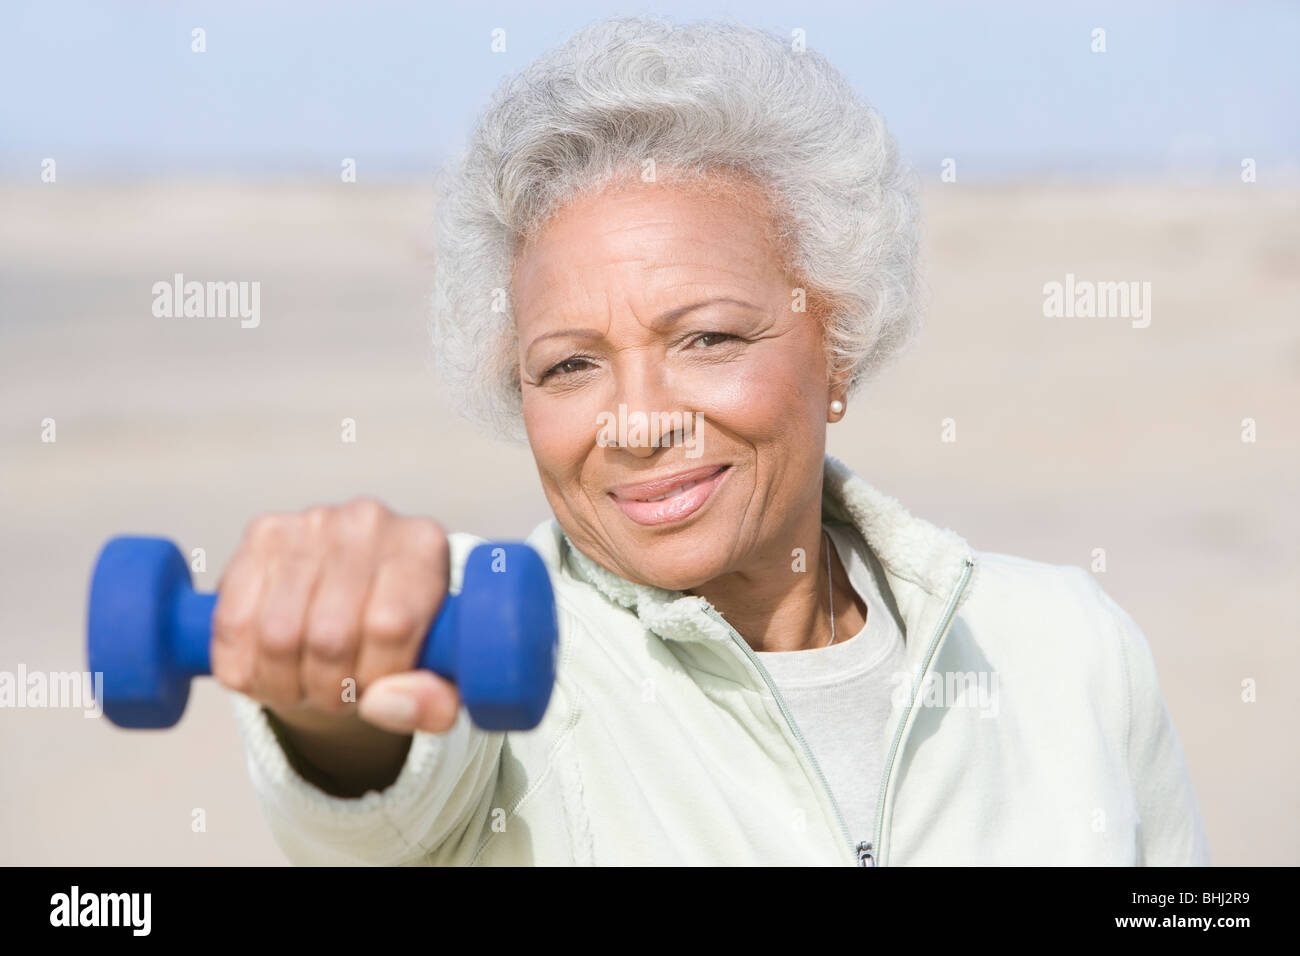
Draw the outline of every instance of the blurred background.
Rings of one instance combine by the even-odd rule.
[[[520,538],[549,515],[528,449],[495,443],[459,418],[440,392],[426,331],[433,171],[459,148],[496,83],[592,19],[617,13],[735,18],[788,35],[800,29],[885,115],[922,182],[932,303],[926,330],[912,353],[851,402],[846,420],[830,430],[830,450],[922,518],[954,529],[979,549],[1092,568],[1096,549],[1106,552],[1098,580],[1137,620],[1150,640],[1219,864],[1300,863],[1296,596],[1300,582],[1300,66],[1300,11],[1295,4],[1101,4],[759,3],[579,4],[336,4],[8,2],[0,18],[0,672],[84,670],[85,588],[98,547],[117,532],[163,534],[207,554],[196,584],[211,590],[251,516],[372,493],[400,511],[433,515],[455,530]],[[0,707],[0,864],[283,864],[255,802],[225,692],[202,681],[176,730],[130,734],[72,709]],[[261,282],[261,321],[154,317],[152,285],[178,273],[192,280]],[[1151,282],[1150,320],[1044,317],[1043,286],[1070,274],[1081,280]],[[342,419],[356,420],[356,442],[341,441]],[[955,421],[956,441],[941,441],[943,420]]]

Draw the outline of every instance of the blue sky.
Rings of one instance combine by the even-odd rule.
[[[1300,172],[1300,3],[939,3],[928,0],[884,3],[502,3],[76,3],[6,2],[0,21],[0,178],[36,178],[42,157],[56,157],[61,182],[78,177],[288,176],[337,180],[340,157],[355,157],[361,178],[422,176],[464,141],[474,117],[498,82],[590,20],[611,14],[659,13],[681,20],[728,16],[788,33],[796,26],[882,110],[912,163],[936,170],[942,157],[957,157],[963,178],[1235,177],[1242,156],[1258,160],[1261,182]],[[206,30],[207,53],[191,53],[191,29]],[[507,52],[490,52],[491,30],[506,29]],[[1091,30],[1106,30],[1107,53],[1090,52]]]

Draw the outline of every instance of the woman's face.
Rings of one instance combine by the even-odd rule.
[[[760,192],[746,183],[733,195],[707,197],[688,186],[634,182],[567,205],[517,257],[511,286],[518,331],[525,426],[548,500],[563,530],[581,551],[629,580],[684,591],[724,574],[749,572],[777,560],[788,567],[794,547],[817,548],[800,532],[820,528],[820,497],[828,403],[844,394],[828,385],[822,330],[811,308],[802,312],[793,279],[783,271]]]

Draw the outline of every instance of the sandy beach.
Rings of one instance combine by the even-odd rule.
[[[1097,579],[1145,630],[1190,768],[1217,864],[1300,864],[1300,696],[1291,685],[1300,631],[1300,192],[1243,184],[1221,187],[983,187],[931,186],[924,193],[931,301],[927,327],[912,352],[852,401],[828,449],[918,515],[959,532],[977,549],[1090,568],[1099,547],[1107,560]],[[84,670],[84,603],[91,564],[106,537],[125,532],[165,535],[207,554],[197,585],[212,590],[250,517],[371,493],[399,511],[432,515],[452,529],[521,538],[549,515],[527,447],[499,444],[460,418],[441,393],[424,325],[432,259],[427,185],[71,185],[0,186],[0,670]],[[255,803],[226,691],[202,680],[181,725],[168,732],[127,733],[74,709],[0,707],[0,864],[285,864]],[[189,279],[260,283],[260,321],[155,316],[151,287],[180,273]],[[1044,284],[1070,281],[1151,283],[1145,328],[1122,316],[1044,316]],[[356,442],[341,441],[342,420],[356,421]],[[942,441],[943,420],[952,419],[956,441]],[[207,829],[191,827],[201,808]]]

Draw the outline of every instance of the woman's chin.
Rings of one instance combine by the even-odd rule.
[[[669,590],[687,591],[707,583],[725,571],[729,554],[725,542],[718,534],[702,530],[698,533],[682,532],[680,537],[640,543],[622,552],[631,558],[630,578]]]

